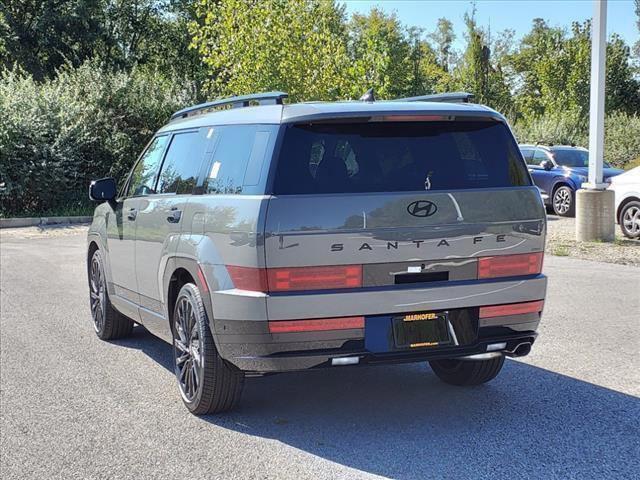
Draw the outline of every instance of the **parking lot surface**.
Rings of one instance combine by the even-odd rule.
[[[530,357],[508,361],[498,379],[482,387],[457,388],[441,384],[425,364],[365,367],[337,367],[326,370],[248,379],[239,410],[229,414],[200,418],[190,415],[182,404],[175,384],[170,347],[137,326],[131,338],[110,343],[98,340],[91,325],[85,267],[85,240],[83,228],[56,235],[29,235],[0,233],[1,266],[0,329],[0,476],[4,479],[47,478],[227,478],[250,479],[275,478],[359,478],[438,479],[519,478],[598,479],[637,478],[640,466],[640,268],[550,256],[544,260],[550,286],[540,336]]]

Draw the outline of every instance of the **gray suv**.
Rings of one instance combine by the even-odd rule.
[[[349,365],[428,361],[438,378],[453,385],[474,385],[489,381],[501,371],[505,356],[526,356],[535,340],[546,291],[546,278],[541,273],[546,228],[544,207],[504,117],[489,108],[466,102],[468,93],[384,101],[282,104],[286,94],[274,92],[216,101],[180,110],[153,136],[119,191],[111,178],[93,181],[89,196],[99,203],[89,230],[87,255],[91,311],[96,334],[103,340],[125,337],[136,322],[173,346],[177,383],[185,404],[195,415],[229,410],[239,402],[245,376]]]

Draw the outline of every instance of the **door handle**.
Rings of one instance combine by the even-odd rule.
[[[133,221],[135,221],[138,213],[137,209],[133,208],[131,208],[128,212],[127,216],[128,220]]]
[[[181,217],[182,211],[177,209],[178,208],[172,208],[169,215],[167,217],[167,221],[170,223],[177,223],[180,221]]]

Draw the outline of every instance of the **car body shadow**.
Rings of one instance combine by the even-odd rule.
[[[423,364],[381,366],[341,367],[247,379],[241,404],[235,412],[201,417],[204,422],[248,435],[272,439],[322,458],[360,471],[399,479],[462,478],[634,478],[640,469],[640,399],[514,360],[508,360],[501,374],[493,381],[483,386],[464,388],[445,385]],[[139,349],[173,373],[171,347],[144,331],[136,331],[131,339],[119,341],[122,345]]]

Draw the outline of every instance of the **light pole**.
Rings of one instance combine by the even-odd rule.
[[[607,185],[603,181],[604,129],[605,102],[606,62],[606,28],[607,0],[593,0],[592,39],[590,93],[589,146],[589,161],[588,180],[576,194],[576,240],[581,241],[614,241],[615,231],[614,193],[606,189]]]

